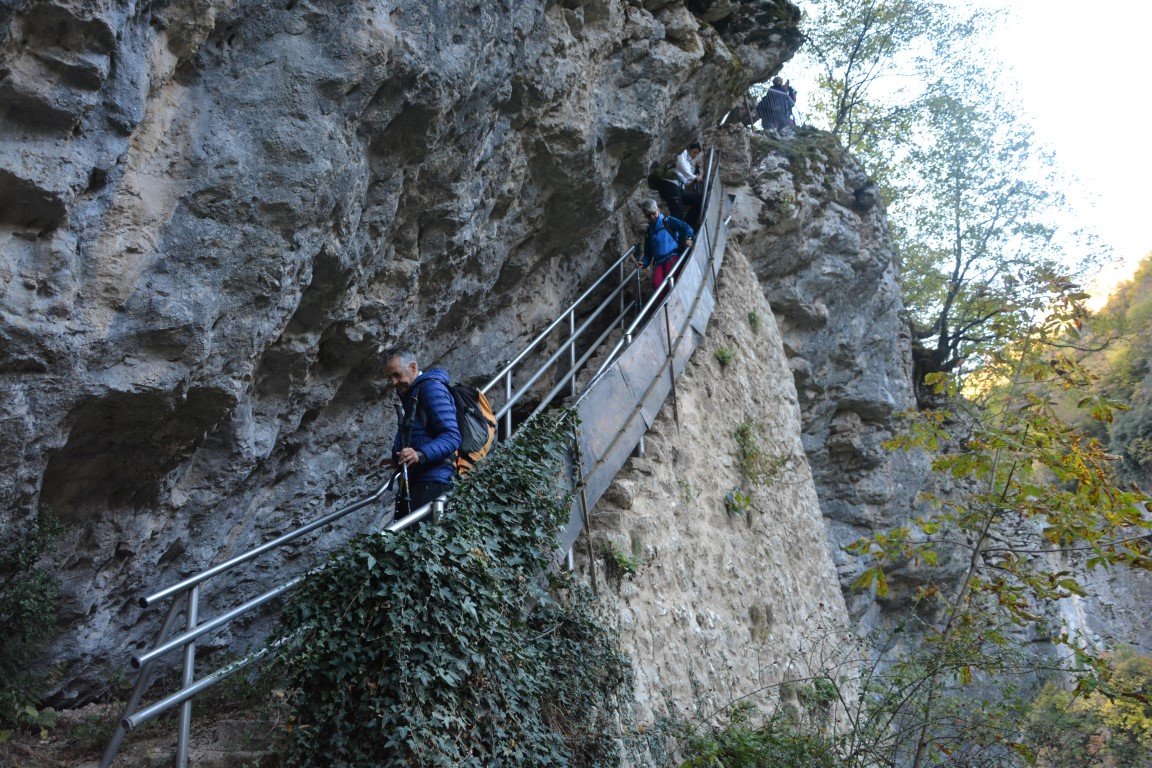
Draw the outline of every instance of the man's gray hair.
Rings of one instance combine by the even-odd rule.
[[[417,364],[417,355],[409,348],[400,346],[385,348],[381,359],[385,365],[393,359],[399,359],[402,365]]]
[[[638,205],[644,213],[652,212],[659,212],[659,207],[657,202],[653,199],[645,199]]]

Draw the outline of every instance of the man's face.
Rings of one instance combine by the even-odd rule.
[[[418,367],[415,362],[404,364],[400,358],[392,358],[386,362],[385,371],[388,379],[394,386],[398,394],[402,396],[407,394],[418,374]]]
[[[650,222],[654,222],[658,218],[659,214],[658,210],[656,211],[644,211],[644,215],[646,219]]]
[[[690,158],[694,160],[698,156],[700,155],[702,150],[694,148],[689,150],[689,154]]]

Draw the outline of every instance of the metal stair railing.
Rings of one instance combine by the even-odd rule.
[[[715,155],[710,153],[705,188],[704,224],[693,246],[658,291],[641,304],[642,286],[641,269],[628,263],[637,254],[635,245],[622,254],[579,297],[481,388],[494,397],[499,384],[503,398],[495,412],[507,437],[517,426],[551,405],[564,390],[578,403],[589,402],[585,395],[626,352],[638,327],[654,313],[659,302],[673,298],[678,277],[693,261],[693,253],[708,253],[710,263],[716,236],[708,234],[712,214]],[[150,608],[171,600],[151,648],[130,658],[138,677],[104,754],[100,768],[111,766],[127,733],[174,707],[180,706],[175,762],[176,768],[187,768],[193,697],[276,650],[271,645],[196,679],[196,652],[198,639],[290,593],[311,571],[300,574],[207,620],[200,618],[207,581],[254,561],[313,532],[337,522],[359,510],[392,499],[391,479],[367,496],[298,527],[274,539],[140,599],[141,607]],[[140,707],[161,658],[181,649],[181,688],[147,707]],[[576,379],[589,359],[602,350],[605,341],[618,328],[622,335],[581,395]],[[430,516],[434,518],[445,509],[446,497],[442,497],[385,526],[382,532],[396,533]],[[550,373],[555,381],[526,417],[515,419],[513,407],[537,392],[534,388]],[[585,486],[587,475],[596,476],[611,464],[598,459],[589,474],[580,473]],[[581,523],[599,494],[589,502],[586,494],[578,510]],[[563,551],[569,551],[576,535],[565,531]],[[170,637],[183,613],[185,630]],[[556,331],[567,331],[566,337],[556,340]],[[629,298],[625,291],[634,286],[636,295]],[[627,419],[625,429],[629,429],[634,419]],[[544,362],[532,362],[547,354]],[[519,370],[534,363],[526,373]]]
[[[671,395],[674,419],[680,422],[676,380],[702,340],[718,294],[717,275],[723,263],[727,237],[727,211],[729,200],[717,175],[714,154],[710,153],[703,198],[704,204],[694,246],[673,270],[658,294],[650,300],[573,403],[580,421],[572,470],[577,485],[569,520],[559,543],[559,551],[568,552],[587,525],[589,513],[635,450],[643,454],[644,436]]]

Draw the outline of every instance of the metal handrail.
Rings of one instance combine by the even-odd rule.
[[[256,547],[140,599],[141,606],[150,607],[167,598],[173,598],[152,649],[131,658],[132,665],[140,671],[123,716],[105,752],[101,768],[109,768],[126,733],[174,706],[181,706],[176,762],[177,768],[187,767],[192,697],[273,652],[281,640],[195,680],[195,652],[197,639],[292,591],[305,578],[325,566],[319,565],[209,620],[199,622],[200,588],[205,582],[385,498],[396,476],[367,496]],[[482,388],[486,393],[503,380],[506,397],[497,415],[504,416],[507,434],[512,434],[512,408],[567,352],[569,368],[527,418],[531,418],[548,406],[567,384],[576,396],[576,376],[618,325],[624,334],[607,358],[610,362],[661,299],[667,297],[687,259],[682,259],[664,285],[649,298],[627,326],[627,316],[641,304],[638,300],[624,302],[622,293],[635,277],[639,286],[639,270],[624,271],[624,262],[635,254],[637,246],[632,246],[613,262],[604,273]],[[152,667],[160,658],[182,648],[184,652],[182,683],[179,690],[143,709],[136,709],[151,680]],[[569,336],[514,392],[512,372],[533,353],[567,319]],[[398,520],[391,521],[379,534],[398,532],[430,516],[435,520],[446,505],[443,496]],[[576,344],[617,298],[621,300],[618,314],[577,360]],[[577,327],[576,312],[615,272],[620,282]],[[168,638],[180,612],[182,597],[187,630]],[[714,153],[710,153],[704,200],[707,205],[713,174]],[[584,387],[589,388],[604,370],[602,366]],[[709,211],[702,211],[702,222]]]
[[[261,545],[179,582],[140,599],[140,607],[149,607],[159,601],[183,592],[196,585],[254,559],[267,552],[291,542],[302,536],[363,508],[381,499],[392,485],[391,481],[381,486],[370,495]]]
[[[623,254],[577,299],[568,306],[555,320],[533,339],[518,356],[505,365],[481,390],[487,393],[532,352],[572,312],[611,275],[614,270],[635,252],[637,246],[633,245]]]
[[[513,405],[520,400],[539,379],[543,377],[569,348],[574,345],[581,334],[598,318],[601,313],[624,288],[626,284],[622,283],[610,295],[581,325],[566,342],[561,345],[537,370],[527,381],[520,385],[520,391],[507,400],[495,414],[497,418],[506,414]],[[570,370],[563,380],[566,384],[569,376],[574,374],[576,370]],[[543,402],[547,403],[552,398],[544,397]],[[571,308],[565,312],[572,312]]]
[[[702,282],[692,299],[692,305],[682,325],[678,328],[673,340],[669,328],[669,345],[674,350],[678,350],[691,324],[691,319],[700,300],[706,284]],[[655,385],[657,380],[666,372],[671,364],[671,356],[662,365],[648,385],[640,400],[626,420],[629,424],[638,415],[648,394]],[[597,372],[574,405],[578,405],[592,390],[593,386],[611,363],[606,362]],[[671,294],[682,267],[679,263],[667,280],[669,284],[667,293]],[[711,212],[705,211],[701,218],[701,233],[710,233],[707,217]],[[612,442],[603,453],[607,454],[611,453],[611,449],[624,434],[622,428],[616,435]],[[585,476],[599,467],[599,461],[590,468],[585,470]],[[717,218],[716,227],[727,221],[721,222],[717,211]],[[710,190],[710,186],[706,185],[705,200]],[[629,337],[635,330],[635,325],[629,329]],[[714,284],[715,278],[714,272],[711,276]],[[646,315],[642,313],[643,319],[648,319]]]

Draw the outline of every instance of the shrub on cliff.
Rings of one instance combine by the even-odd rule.
[[[55,605],[59,590],[58,579],[37,566],[63,528],[49,509],[43,509],[38,516],[17,527],[0,546],[0,626],[5,627],[0,642],[0,725],[43,725],[47,723],[37,708],[44,671],[43,666],[37,663],[47,641],[51,638],[56,619]],[[0,730],[0,740],[8,734]]]
[[[1046,766],[1075,766],[1079,768],[1122,766],[1129,768],[1150,768],[1152,762],[1152,658],[1140,655],[1129,648],[1116,653],[1112,685],[1128,695],[1123,696],[1107,695],[1095,691],[1086,695],[1078,695],[1050,683],[1035,701],[1027,722],[1028,735],[1037,746],[1038,764]]]

